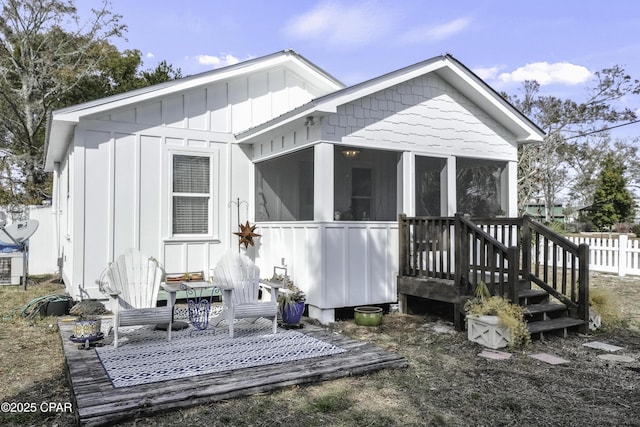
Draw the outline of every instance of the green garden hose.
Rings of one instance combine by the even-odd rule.
[[[45,306],[48,302],[58,302],[71,301],[72,299],[70,296],[62,294],[52,294],[36,298],[29,302],[24,308],[21,313],[21,317],[29,318],[33,318],[36,314],[40,312],[41,307]]]

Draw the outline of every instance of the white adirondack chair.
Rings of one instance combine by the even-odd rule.
[[[156,307],[158,293],[163,271],[156,260],[140,253],[137,249],[129,249],[107,268],[106,274],[107,282],[101,286],[105,293],[109,295],[111,302],[111,309],[114,314],[113,324],[114,336],[114,347],[118,348],[118,328],[123,326],[157,324],[168,322],[168,340],[171,340],[171,333],[173,308],[172,304],[162,307]]]
[[[252,323],[261,317],[273,319],[273,333],[277,333],[277,316],[278,310],[277,299],[279,290],[277,286],[271,286],[271,301],[259,301],[259,287],[260,269],[246,255],[233,252],[228,253],[219,261],[214,270],[214,282],[223,292],[223,311],[209,321],[214,326],[223,320],[227,321],[229,329],[229,336],[234,337],[234,319],[249,319]]]

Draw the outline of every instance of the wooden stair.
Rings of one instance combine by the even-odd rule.
[[[549,295],[545,290],[529,289],[521,289],[518,294],[519,304],[527,310],[526,318],[529,331],[534,338],[544,339],[544,335],[549,333],[560,334],[566,338],[568,331],[577,329],[586,323],[582,320],[571,317],[568,307],[560,302],[554,302],[550,301]]]
[[[578,327],[585,324],[582,320],[569,317],[562,317],[558,318],[550,319],[540,321],[530,322],[527,325],[531,334],[540,334],[540,338],[543,338],[543,333],[548,332],[553,332],[562,331],[563,338],[565,337],[569,329]]]

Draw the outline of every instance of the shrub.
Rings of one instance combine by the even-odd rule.
[[[625,324],[625,320],[619,309],[619,305],[613,295],[609,290],[601,288],[591,288],[589,291],[589,304],[594,311],[601,316],[603,328],[610,329],[614,329],[622,326]]]
[[[636,224],[632,226],[632,231],[636,236],[640,238],[640,224]]]

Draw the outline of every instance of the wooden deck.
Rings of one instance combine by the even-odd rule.
[[[109,425],[140,415],[146,415],[269,391],[298,384],[312,383],[361,374],[387,368],[407,367],[408,362],[400,355],[383,350],[371,344],[357,341],[338,334],[331,333],[317,326],[305,325],[301,332],[349,350],[337,355],[289,362],[285,370],[281,364],[232,371],[116,389],[112,385],[94,350],[80,350],[69,338],[73,333],[73,323],[59,322],[59,328],[62,340],[68,376],[74,399],[77,420],[80,425]]]
[[[473,296],[476,286],[481,282],[486,283],[492,295],[503,296],[525,307],[531,303],[524,293],[536,287],[544,293],[535,303],[541,303],[553,297],[565,306],[563,312],[550,307],[558,316],[568,317],[574,320],[552,321],[551,312],[538,310],[538,314],[527,321],[531,332],[538,334],[551,330],[566,332],[566,328],[578,326],[584,334],[588,332],[589,309],[589,259],[588,244],[576,245],[560,234],[527,216],[516,218],[472,218],[458,213],[453,217],[408,217],[401,213],[398,218],[399,226],[399,268],[397,287],[401,309],[407,307],[406,296],[415,296],[453,304],[454,323],[457,330],[464,330],[462,309],[465,301]]]

